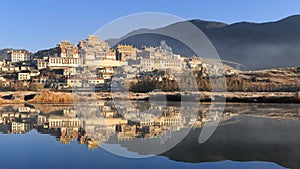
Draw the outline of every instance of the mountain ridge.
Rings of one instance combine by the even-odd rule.
[[[209,39],[219,54],[220,58],[224,60],[228,60],[245,65],[247,70],[251,70],[266,69],[284,67],[298,67],[300,64],[300,51],[298,50],[300,47],[300,15],[294,15],[276,21],[261,23],[241,22],[230,24],[219,22],[204,21],[197,19],[174,23],[164,27],[156,29],[152,29],[145,34],[142,33],[146,30],[141,29],[130,32],[125,37],[129,35],[138,33],[141,35],[130,36],[119,43],[131,44],[139,48],[144,45],[149,46],[150,44],[153,46],[158,46],[161,40],[166,40],[168,45],[174,49],[174,52],[186,56],[190,56],[195,53],[184,44],[178,45],[176,40],[160,35],[156,35],[157,32],[163,31],[177,31],[181,24],[185,22],[190,22],[200,29]]]

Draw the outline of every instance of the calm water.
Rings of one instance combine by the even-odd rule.
[[[1,120],[0,129],[1,133],[0,137],[1,168],[105,168],[206,168],[299,168],[300,146],[300,122],[298,118],[299,105],[253,104],[235,104],[227,105],[220,124],[212,136],[203,144],[198,144],[198,138],[204,124],[210,120],[207,114],[208,105],[201,105],[201,111],[195,114],[181,113],[177,103],[172,103],[165,107],[149,105],[145,102],[137,102],[134,108],[126,108],[117,111],[109,101],[90,106],[87,110],[69,105],[4,105],[0,106]],[[122,156],[132,153],[136,157],[142,157],[139,155],[151,155],[152,151],[156,152],[155,146],[167,149],[157,155],[145,158],[127,158]],[[136,110],[147,112],[147,116],[137,115]],[[184,136],[177,144],[176,139],[177,135]],[[159,140],[160,145],[153,146],[153,140]],[[149,123],[149,117],[155,122]],[[111,152],[122,152],[117,155]],[[147,147],[155,147],[151,151]],[[174,139],[176,144],[172,145]],[[172,146],[161,146],[167,144]],[[117,113],[122,111],[126,113]]]

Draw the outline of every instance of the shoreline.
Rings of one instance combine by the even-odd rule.
[[[300,103],[300,92],[161,92],[139,93],[135,93],[129,92],[128,96],[123,93],[119,92],[110,93],[112,92],[88,92],[76,93],[56,92],[45,90],[40,92],[26,91],[10,91],[0,92],[0,104],[17,104],[24,103],[32,104],[30,103],[45,104],[71,104],[78,101],[92,101],[111,100],[116,99],[125,100],[129,99],[130,100],[140,101],[153,100],[181,101],[183,99],[184,101],[205,102],[219,102],[242,103]]]

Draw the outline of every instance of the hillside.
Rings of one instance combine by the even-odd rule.
[[[242,22],[229,25],[222,23],[197,20],[193,20],[187,21],[192,23],[204,32],[210,40],[218,52],[221,59],[236,62],[245,65],[245,70],[260,69],[264,69],[284,67],[296,67],[300,65],[300,51],[298,50],[300,46],[300,15],[296,15],[275,22],[261,23],[256,23]],[[168,45],[171,46],[174,52],[186,56],[192,56],[194,52],[185,45],[177,40],[157,33],[166,32],[173,32],[187,36],[193,37],[183,26],[185,22],[179,22],[162,28],[152,30],[144,29],[133,31],[124,37],[128,37],[121,41],[121,43],[131,44],[139,48],[144,45],[151,46],[158,46],[161,40],[166,40]],[[110,43],[117,41],[115,40],[109,40]],[[138,33],[140,35],[131,36]]]

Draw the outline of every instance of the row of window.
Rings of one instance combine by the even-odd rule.
[[[79,64],[79,60],[77,59],[50,59],[50,61],[48,62],[55,64]]]
[[[64,125],[75,126],[79,126],[79,123],[81,122],[77,121],[51,121],[50,124],[50,126],[60,126]]]
[[[97,80],[93,81],[89,80],[88,83],[103,83],[103,80]],[[80,83],[83,81],[80,80],[76,81],[78,80],[70,80],[70,83]]]

